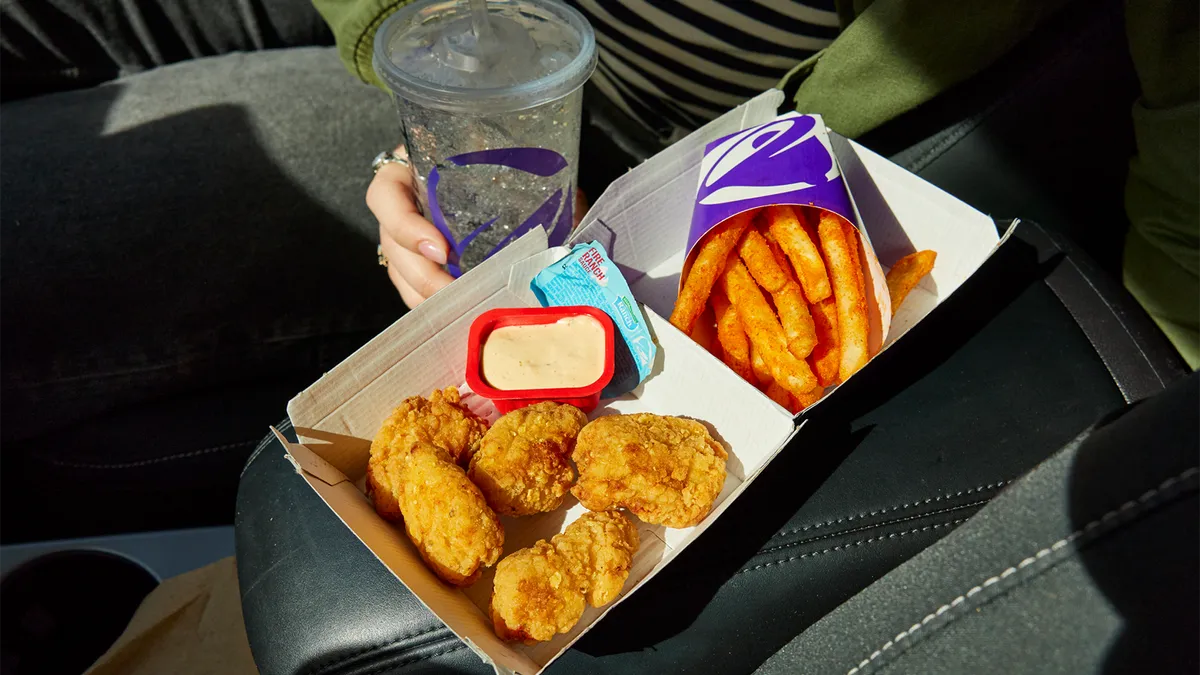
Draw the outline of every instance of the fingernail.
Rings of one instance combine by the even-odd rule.
[[[430,241],[420,241],[417,247],[420,254],[429,260],[438,264],[444,264],[447,262],[446,253],[440,248]]]

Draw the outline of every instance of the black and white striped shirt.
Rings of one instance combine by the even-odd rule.
[[[775,86],[790,69],[830,43],[840,30],[833,0],[571,0],[595,28],[599,57],[592,83],[622,111],[667,144],[762,91]]]

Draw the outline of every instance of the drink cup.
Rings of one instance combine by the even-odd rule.
[[[443,233],[449,245],[447,270],[456,277],[534,227],[545,227],[552,245],[563,244],[572,228],[581,121],[582,86],[596,66],[595,37],[590,25],[577,11],[555,0],[496,0],[478,4],[475,15],[466,1],[420,0],[398,10],[378,28],[373,56],[375,72],[392,92],[413,173],[417,199],[424,214]]]

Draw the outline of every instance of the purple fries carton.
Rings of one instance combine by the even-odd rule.
[[[884,273],[865,232],[851,193],[842,175],[825,126],[820,115],[805,115],[793,112],[782,115],[772,121],[717,139],[706,146],[700,169],[699,183],[686,245],[686,254],[680,288],[700,242],[709,231],[730,217],[749,210],[775,205],[807,206],[828,211],[842,217],[858,231],[860,257],[863,261],[870,328],[868,344],[872,354],[878,352],[886,337],[890,322],[891,306]]]
[[[687,245],[689,252],[706,232],[729,217],[750,209],[779,204],[810,205],[837,213],[857,227],[858,221],[851,197],[842,177],[820,116],[789,113],[771,122],[726,136],[708,144],[701,165],[700,180]]]

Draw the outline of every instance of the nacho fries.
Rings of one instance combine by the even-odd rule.
[[[886,276],[886,281],[891,299],[893,315],[912,289],[916,286],[923,277],[932,271],[936,258],[936,252],[929,250],[915,252],[906,256],[897,261],[888,272]]]
[[[773,205],[735,215],[716,227],[701,241],[671,318],[676,327],[687,326],[696,340],[705,345],[739,375],[779,405],[795,414],[818,401],[830,388],[843,382],[870,361],[870,316],[868,312],[869,249],[859,231],[846,219],[829,211],[807,206]],[[893,311],[932,268],[935,252],[921,251],[898,260],[886,276]],[[703,326],[691,326],[703,312]]]
[[[714,285],[724,270],[727,260],[751,222],[755,212],[749,211],[731,217],[712,230],[700,245],[700,249],[688,274],[672,312],[670,322],[680,330],[690,335],[696,320],[705,308]]]

